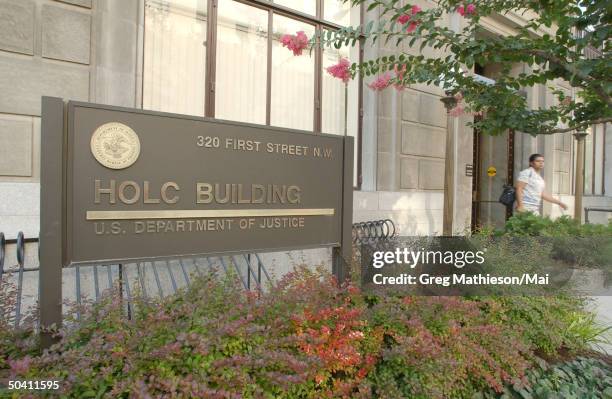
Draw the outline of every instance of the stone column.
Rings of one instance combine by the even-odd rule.
[[[576,164],[575,187],[575,198],[574,217],[580,224],[582,220],[582,203],[584,187],[584,157],[585,147],[584,140],[587,135],[587,133],[583,131],[578,131],[573,134],[577,141],[576,152]]]
[[[443,236],[453,236],[454,205],[455,198],[455,133],[457,126],[457,117],[452,116],[449,112],[457,105],[457,99],[448,92],[446,97],[441,98],[447,112],[447,130],[445,148],[445,159],[444,192],[443,219]]]
[[[93,54],[91,88],[91,101],[98,103],[129,107],[140,107],[139,95],[140,81],[142,77],[140,71],[143,28],[141,24],[143,10],[141,8],[144,3],[139,0],[106,0],[97,2],[93,14],[92,54]]]

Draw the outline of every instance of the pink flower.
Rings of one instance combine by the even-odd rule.
[[[281,44],[294,52],[292,53],[297,56],[301,55],[303,50],[307,47],[309,42],[308,38],[303,31],[298,31],[296,35],[292,35],[286,34],[281,37]]]
[[[369,88],[375,91],[380,91],[388,87],[390,83],[391,78],[391,74],[387,72],[387,73],[384,74],[377,77],[373,82],[368,85]]]
[[[476,13],[476,6],[473,4],[468,4],[467,6],[461,5],[457,8],[457,11],[461,16],[472,15]]]
[[[405,24],[411,20],[417,14],[423,10],[417,5],[413,5],[410,14],[405,14],[401,15],[398,19],[398,23]],[[407,33],[413,32],[416,28],[416,26],[421,22],[418,20],[413,20],[409,25],[407,29]]]
[[[334,77],[341,79],[345,84],[350,80],[351,76],[350,69],[350,64],[349,60],[345,58],[341,58],[337,64],[326,68],[327,72]]]
[[[404,14],[400,16],[397,21],[402,24],[404,24],[408,22],[410,20],[411,16],[412,15],[406,14]]]

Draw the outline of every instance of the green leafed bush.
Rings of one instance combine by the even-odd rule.
[[[497,298],[495,302],[500,305],[500,310],[492,315],[501,323],[515,326],[516,331],[520,332],[523,341],[528,343],[539,356],[554,357],[560,349],[575,353],[585,350],[590,345],[601,343],[601,335],[607,331],[609,327],[601,326],[596,322],[594,314],[583,311],[587,302],[585,298],[563,297],[540,297],[506,296]]]
[[[566,215],[553,220],[547,217],[542,217],[529,212],[515,214],[507,221],[504,228],[499,234],[506,234],[518,236],[523,236],[527,235],[534,236],[563,237],[561,236],[576,237],[612,236],[612,222],[607,225],[599,224],[581,224]]]
[[[477,396],[481,398],[503,398],[538,399],[561,398],[565,399],[574,398],[578,399],[587,398],[612,398],[612,366],[599,359],[590,359],[579,357],[574,360],[551,366],[544,363],[541,367],[537,367],[528,371],[526,377],[529,383],[527,386],[516,386],[510,385],[505,388],[502,395],[491,392]]]
[[[607,271],[608,275],[612,275],[612,222],[607,225],[597,224],[581,224],[568,216],[564,216],[554,220],[527,212],[512,216],[506,223],[504,229],[493,233],[496,235],[520,237],[540,237],[553,245],[550,254],[553,259],[581,267],[598,267]]]

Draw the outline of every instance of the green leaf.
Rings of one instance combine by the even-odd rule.
[[[367,11],[370,11],[377,7],[379,5],[379,1],[378,3],[377,1],[372,3],[368,6]]]

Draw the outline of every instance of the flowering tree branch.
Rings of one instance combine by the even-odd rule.
[[[485,133],[499,134],[509,129],[535,134],[548,134],[565,132],[597,123],[608,122],[612,116],[612,66],[609,37],[612,31],[609,13],[603,3],[584,0],[549,0],[545,2],[528,0],[438,0],[435,7],[425,10],[415,5],[403,4],[398,0],[351,0],[352,5],[366,4],[369,10],[379,8],[381,19],[358,27],[346,27],[334,32],[320,33],[310,39],[310,46],[331,46],[336,47],[373,44],[384,40],[385,45],[394,40],[397,47],[405,40],[411,48],[419,44],[420,51],[429,46],[443,55],[438,58],[427,58],[422,55],[406,54],[400,50],[396,56],[386,56],[360,63],[350,63],[346,58],[327,71],[345,82],[357,76],[374,77],[368,85],[372,90],[383,90],[391,86],[399,90],[416,83],[432,84],[461,97],[462,111],[483,116],[471,124]],[[513,35],[492,38],[480,36],[480,18],[508,13],[523,14],[525,22]],[[550,87],[559,102],[544,109],[530,109],[524,94],[524,89],[538,85],[549,86],[557,80],[566,81],[576,92],[576,98],[569,97],[566,91]],[[476,65],[498,65],[499,69],[492,82],[485,83],[469,72]],[[456,32],[444,26],[443,17],[455,11],[465,19],[464,28]],[[524,64],[523,72],[518,73],[512,68]],[[586,50],[597,55],[586,58]],[[567,124],[568,128],[558,128],[559,123]]]
[[[592,120],[581,124],[576,125],[572,127],[564,128],[551,129],[548,133],[565,133],[576,130],[581,130],[587,128],[592,125],[596,124],[600,124],[611,123],[612,121],[612,117],[608,117],[610,118],[604,118]]]

